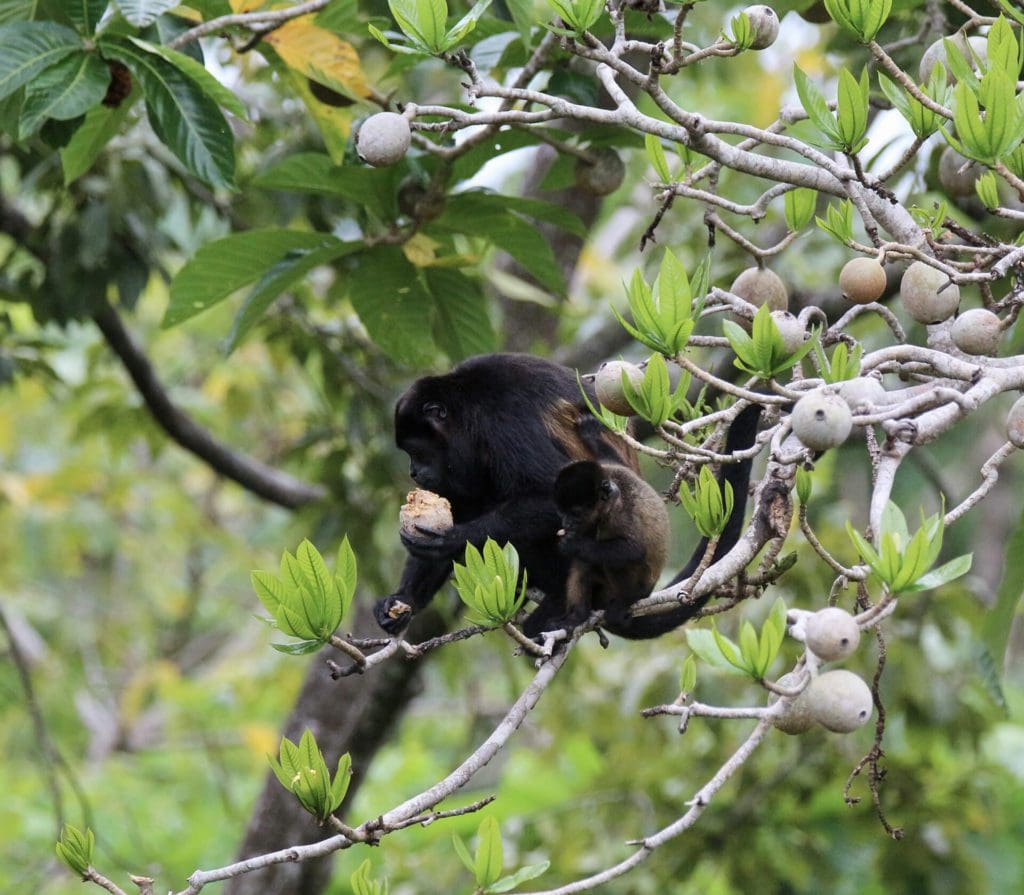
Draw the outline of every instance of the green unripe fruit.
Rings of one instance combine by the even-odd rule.
[[[859,304],[867,304],[878,300],[884,293],[886,286],[886,275],[883,267],[876,259],[865,257],[858,257],[846,262],[839,275],[839,284],[843,295],[847,300]]]
[[[639,388],[644,379],[643,370],[636,365],[625,361],[608,361],[601,365],[595,376],[595,389],[599,402],[614,413],[627,416],[635,413],[625,396],[622,380],[624,372],[634,388]]]
[[[832,732],[848,733],[864,725],[871,717],[873,705],[872,694],[865,682],[857,675],[844,669],[826,671],[814,678],[802,696],[806,699],[807,709],[816,722]]]
[[[823,451],[842,444],[849,435],[852,427],[852,414],[846,402],[836,394],[816,390],[808,393],[799,399],[794,406],[790,419],[793,432],[800,441],[808,448],[815,451]]]
[[[392,112],[382,112],[370,116],[361,124],[356,139],[356,149],[359,156],[363,161],[375,167],[389,166],[397,163],[403,159],[411,144],[411,130],[408,120],[402,115]]]
[[[968,355],[994,356],[997,352],[1002,330],[1001,320],[995,313],[983,308],[975,308],[962,312],[951,325],[950,334],[955,346]]]
[[[903,305],[912,318],[921,323],[934,324],[948,319],[957,309],[960,299],[959,287],[950,281],[946,274],[920,261],[916,261],[908,267],[901,280],[900,295]]]
[[[617,190],[623,184],[626,168],[617,151],[609,147],[592,147],[587,152],[593,158],[592,162],[579,158],[575,161],[574,174],[576,187],[594,196],[605,196]]]
[[[858,624],[851,614],[838,607],[828,607],[814,613],[807,621],[805,627],[805,644],[810,651],[824,661],[837,661],[847,657],[853,653],[859,644],[861,633]]]

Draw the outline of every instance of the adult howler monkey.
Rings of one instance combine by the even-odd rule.
[[[455,560],[460,559],[467,543],[480,547],[489,537],[500,543],[513,542],[531,585],[546,595],[523,625],[528,637],[563,626],[557,622],[567,617],[566,588],[572,558],[558,548],[562,521],[553,491],[560,471],[574,461],[586,460],[636,469],[636,460],[631,450],[592,416],[583,400],[575,372],[550,361],[522,354],[491,354],[465,360],[445,375],[422,377],[399,398],[395,413],[396,444],[410,457],[410,473],[416,484],[450,500],[454,526],[440,534],[400,535],[409,554],[397,592],[376,602],[375,615],[380,626],[392,634],[405,627],[412,613],[424,607],[449,578]],[[700,608],[690,604],[656,615],[631,618],[624,611],[612,631],[627,638],[651,638],[676,628]],[[750,461],[724,466],[724,478],[730,482],[737,497],[734,512],[716,550],[720,555],[734,546],[742,526]],[[754,405],[742,411],[730,429],[725,450],[734,451],[753,444],[760,413]],[[702,542],[676,583],[691,574],[707,544]]]

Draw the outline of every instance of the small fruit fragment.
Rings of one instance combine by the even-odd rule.
[[[643,370],[637,365],[624,361],[609,361],[602,364],[595,376],[595,389],[599,402],[614,413],[627,416],[635,413],[625,396],[622,380],[624,372],[635,389],[639,388],[644,378]]]
[[[830,731],[842,733],[852,732],[867,723],[872,714],[873,702],[871,691],[865,682],[853,672],[843,669],[837,669],[824,672],[815,677],[802,695],[806,702],[808,711],[815,721]]]
[[[855,651],[860,641],[860,628],[851,614],[838,607],[827,607],[816,612],[807,620],[805,630],[805,643],[808,649],[824,661],[837,661],[847,657]]]
[[[781,278],[774,272],[766,268],[751,267],[742,271],[734,280],[730,288],[731,292],[756,307],[767,304],[771,310],[787,310],[789,301],[787,288]]]
[[[1007,429],[1007,438],[1013,445],[1019,448],[1024,448],[1024,397],[1020,397],[1012,406],[1008,413],[1006,425]]]
[[[780,22],[775,10],[766,5],[754,5],[746,8],[742,11],[747,15],[753,36],[750,48],[756,50],[764,49],[771,46],[777,39],[780,28]]]
[[[432,492],[421,489],[416,489],[408,493],[405,504],[400,508],[400,526],[408,534],[414,536],[421,535],[424,530],[440,534],[454,526],[450,503],[447,499]]]
[[[975,308],[962,312],[951,325],[950,334],[955,346],[966,354],[975,355],[992,356],[997,353],[1002,327],[1000,318],[994,313],[984,308]]]
[[[579,158],[575,161],[574,174],[576,187],[594,196],[605,196],[617,190],[623,183],[626,171],[624,163],[618,153],[610,147],[591,147],[587,151],[593,160],[589,161]]]
[[[360,126],[356,139],[356,149],[359,156],[363,161],[375,167],[383,167],[395,164],[402,160],[409,148],[411,140],[411,132],[408,120],[403,115],[392,112],[382,112],[369,116]]]
[[[884,293],[886,286],[886,275],[883,267],[875,258],[858,257],[846,262],[839,275],[839,284],[843,295],[847,300],[859,304],[867,304],[878,300]]]
[[[847,439],[852,427],[852,415],[848,404],[839,395],[818,390],[814,390],[801,397],[793,407],[790,419],[793,432],[806,447],[815,451],[823,451],[841,444]]]
[[[787,354],[791,354],[797,351],[805,342],[807,334],[804,324],[794,315],[788,311],[772,311],[771,316],[774,321],[782,339]]]
[[[901,280],[900,295],[904,307],[913,319],[923,324],[935,324],[948,319],[957,309],[960,299],[959,287],[950,281],[946,274],[921,261],[916,261],[907,268]]]

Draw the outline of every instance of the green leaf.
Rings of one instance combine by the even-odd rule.
[[[714,621],[712,621],[711,628],[712,637],[722,657],[730,664],[742,671],[746,672],[748,669],[746,663],[742,660],[740,652],[735,644],[728,638],[723,635],[718,631]]]
[[[352,769],[352,763],[350,753],[345,753],[340,757],[335,775],[331,783],[331,813],[337,810],[340,806],[348,790],[351,779]]]
[[[717,645],[715,635],[709,630],[701,628],[686,628],[685,634],[690,650],[706,663],[718,669],[736,673],[739,669],[726,659]]]
[[[124,120],[131,108],[131,103],[126,100],[117,107],[95,106],[87,112],[83,123],[75,132],[68,143],[59,151],[64,177],[64,185],[68,186],[89,170],[96,159],[113,136],[118,133]]]
[[[251,573],[251,581],[257,596],[271,615],[276,617],[279,608],[282,603],[287,602],[287,587],[278,577],[268,572],[256,570]]]
[[[60,7],[74,25],[83,35],[91,36],[108,5],[108,0],[62,0]]]
[[[523,883],[538,877],[547,871],[550,866],[550,861],[544,861],[538,864],[528,865],[523,867],[515,873],[501,879],[486,888],[486,892],[495,895],[511,891]]]
[[[475,856],[474,869],[476,882],[480,887],[485,887],[497,881],[500,876],[503,865],[503,851],[500,830],[497,821],[489,815],[481,823],[478,829],[478,842]]]
[[[176,0],[116,0],[117,5],[128,22],[133,25],[141,28],[150,25],[160,16],[177,5]]]
[[[246,108],[234,93],[218,81],[202,64],[192,57],[165,46],[154,44],[135,38],[130,38],[131,42],[141,50],[160,56],[177,68],[187,76],[212,100],[242,120],[249,120]]]
[[[0,27],[0,99],[5,98],[24,85],[29,83],[39,74],[82,48],[81,38],[71,29],[53,22],[42,21],[38,22],[16,22]]]
[[[414,267],[399,248],[392,246],[378,246],[353,257],[359,262],[349,273],[346,281],[347,295],[371,339],[389,356],[406,364],[425,366],[434,355],[434,347],[429,335],[432,329],[432,303]]]
[[[122,61],[131,68],[143,91],[150,123],[155,133],[193,174],[214,187],[233,188],[235,163],[234,142],[231,130],[217,104],[198,88],[193,80],[159,55],[143,51],[128,41],[116,39],[102,42],[103,52]]]
[[[306,248],[291,250],[271,267],[261,278],[247,298],[236,316],[225,346],[225,352],[229,354],[235,350],[247,334],[259,321],[277,298],[314,269],[363,248],[362,242],[340,243],[332,239],[330,243],[318,248]]]
[[[680,675],[679,688],[681,693],[691,693],[695,687],[697,675],[697,671],[696,662],[693,655],[689,655],[684,663]]]
[[[19,135],[23,139],[34,133],[45,119],[68,120],[79,117],[101,102],[106,94],[110,78],[110,73],[105,63],[93,54],[81,52],[67,56],[59,62],[39,73],[27,86],[19,126]]]
[[[95,845],[95,838],[91,829],[87,828],[84,832],[69,824],[64,824],[61,830],[59,839],[56,845],[56,852],[60,860],[68,866],[77,875],[84,877],[91,864]]]
[[[788,229],[793,232],[798,232],[808,225],[813,218],[817,199],[817,191],[807,188],[796,188],[787,192],[784,197],[785,217]]]
[[[170,288],[170,301],[162,323],[163,328],[174,326],[211,307],[260,277],[292,251],[311,251],[332,246],[342,250],[346,245],[329,234],[304,232],[279,229],[262,229],[242,232],[204,244],[175,276]]]
[[[670,183],[672,179],[666,156],[660,140],[658,137],[652,134],[645,134],[645,145],[646,153],[661,183]]]
[[[460,43],[462,39],[474,30],[478,21],[491,4],[492,0],[478,0],[470,10],[453,26],[447,32],[444,39],[444,49],[450,49]]]
[[[964,575],[970,570],[972,563],[972,554],[964,554],[934,569],[918,578],[911,587],[904,589],[915,592],[934,589],[952,581]]]
[[[473,859],[468,850],[465,844],[457,834],[453,834],[452,839],[453,845],[458,856],[466,868],[470,873],[475,875],[475,868]]]
[[[846,152],[853,154],[859,151],[866,143],[865,135],[868,122],[868,109],[869,87],[866,67],[863,71],[859,81],[844,67],[839,76],[837,115],[840,135]]]
[[[842,141],[837,127],[835,118],[829,109],[826,101],[821,93],[806,74],[798,66],[794,65],[794,80],[800,102],[814,126],[833,144],[838,148]]]
[[[460,271],[450,268],[437,267],[425,269],[426,283],[433,299],[435,314],[434,336],[438,345],[453,362],[474,355],[494,352],[497,348],[498,340],[488,312],[488,304],[484,293],[477,281],[471,279]]]
[[[296,642],[284,644],[278,643],[270,643],[271,647],[277,651],[288,655],[297,656],[310,654],[317,651],[323,647],[324,641],[317,639],[312,640],[300,640]]]
[[[334,582],[341,595],[343,614],[347,614],[355,594],[357,583],[357,559],[346,535],[339,547],[335,563]]]

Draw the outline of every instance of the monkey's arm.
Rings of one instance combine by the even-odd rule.
[[[374,607],[375,618],[380,626],[390,634],[396,633],[406,626],[415,612],[426,606],[451,575],[452,569],[451,561],[428,561],[409,556],[406,561],[400,583],[396,592],[377,601]]]
[[[633,566],[643,562],[647,553],[642,543],[623,536],[606,539],[598,539],[567,529],[559,543],[560,550],[565,554],[590,565],[608,568],[617,568]]]
[[[428,561],[454,560],[460,558],[468,542],[480,549],[489,537],[502,545],[509,542],[520,543],[553,538],[559,527],[559,517],[551,497],[546,495],[525,495],[506,502],[470,520],[458,523],[443,533],[420,533],[413,536],[404,531],[400,535],[403,544],[412,557]]]

